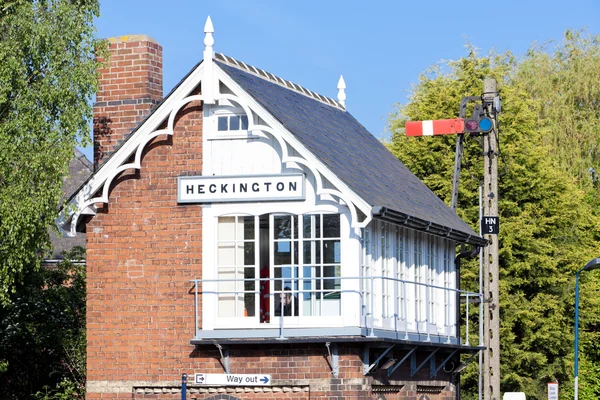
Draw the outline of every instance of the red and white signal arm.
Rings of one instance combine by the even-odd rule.
[[[558,395],[559,389],[559,383],[557,382],[549,382],[548,384],[547,382],[548,396],[548,400],[559,400],[559,393]]]
[[[407,121],[405,125],[405,132],[406,136],[428,136],[452,134],[460,134],[464,133],[465,127],[464,119],[458,118],[456,119],[435,120],[419,121]]]

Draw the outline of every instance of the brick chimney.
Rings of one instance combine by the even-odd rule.
[[[147,117],[162,98],[162,47],[153,39],[144,35],[129,35],[109,39],[110,46],[109,51],[110,55],[107,67],[99,70],[99,88],[93,110],[94,170],[101,166],[106,159],[116,150],[143,118]]]

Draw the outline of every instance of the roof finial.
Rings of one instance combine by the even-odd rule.
[[[210,16],[208,16],[205,25],[204,29],[204,33],[206,34],[204,41],[205,47],[206,45],[206,50],[208,50],[212,51],[212,48],[214,44],[214,39],[212,35],[214,32],[214,30],[212,22]]]
[[[206,104],[215,104],[215,93],[219,90],[214,87],[218,85],[214,80],[213,73],[213,65],[214,53],[213,49],[214,39],[212,35],[214,31],[213,25],[210,16],[207,17],[204,29],[205,37],[204,41],[205,47],[203,57],[204,71],[202,83],[202,93]]]
[[[346,86],[344,79],[343,80],[343,75],[340,75],[340,78],[338,82],[337,88],[339,89],[338,93],[337,98],[340,104],[345,108],[345,104],[346,96],[345,92]]]

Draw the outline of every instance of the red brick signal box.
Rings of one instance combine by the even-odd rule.
[[[91,399],[181,399],[181,375],[187,374],[187,399],[455,399],[460,362],[481,349],[459,334],[460,296],[479,296],[459,290],[455,261],[457,243],[481,246],[486,243],[398,161],[345,110],[343,88],[337,101],[227,56],[212,53],[212,24],[208,21],[206,31],[204,59],[163,99],[161,47],[147,36],[130,36],[111,39],[109,64],[101,73],[101,86],[94,109],[95,173],[71,200],[72,206],[65,210],[63,227],[71,234],[86,232],[88,292],[87,313],[87,397]]]

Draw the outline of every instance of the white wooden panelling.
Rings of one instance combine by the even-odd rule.
[[[363,250],[361,258],[361,273],[363,277],[375,277],[372,289],[370,280],[363,281],[363,288],[369,311],[373,306],[373,316],[368,320],[377,328],[390,329],[402,331],[406,328],[409,333],[413,332],[455,336],[456,312],[456,292],[449,292],[440,288],[456,289],[454,258],[454,242],[441,238],[403,228],[397,230],[394,225],[373,219],[365,229],[363,235]],[[403,296],[397,294],[403,289],[401,284],[386,284],[380,277],[401,277],[407,282]],[[402,235],[403,245],[397,247],[396,242],[398,234]],[[413,284],[409,282],[415,282],[437,286],[441,289]],[[398,253],[400,248],[405,252],[402,258]],[[396,300],[400,297],[404,297],[405,304]],[[386,292],[391,296],[385,297]]]

